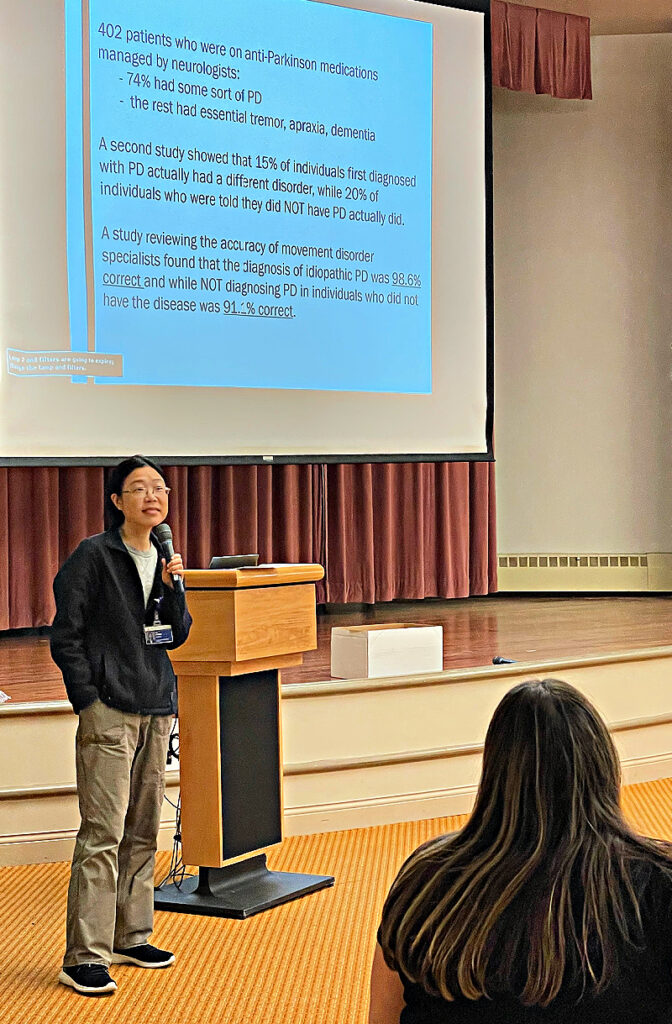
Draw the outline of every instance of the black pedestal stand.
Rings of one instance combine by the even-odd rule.
[[[171,884],[155,891],[154,905],[156,909],[177,912],[242,919],[292,900],[333,885],[334,877],[296,873],[270,871],[266,865],[266,854],[261,854],[222,868],[200,867],[198,878],[187,878],[178,886]]]

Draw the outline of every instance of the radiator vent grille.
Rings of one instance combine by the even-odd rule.
[[[648,566],[648,556],[644,554],[564,554],[560,555],[552,554],[529,554],[525,555],[500,555],[498,559],[499,568],[541,568],[548,569],[561,568],[565,569],[570,568],[639,568]]]

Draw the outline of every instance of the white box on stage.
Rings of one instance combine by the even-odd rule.
[[[439,672],[443,670],[443,627],[411,623],[383,624],[332,628],[331,647],[331,676],[339,678],[365,678]]]

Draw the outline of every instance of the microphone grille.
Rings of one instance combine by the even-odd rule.
[[[172,540],[172,532],[170,526],[166,523],[161,523],[154,528],[154,533],[160,543],[165,543]]]

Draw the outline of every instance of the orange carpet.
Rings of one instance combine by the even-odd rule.
[[[126,965],[111,968],[120,990],[111,997],[87,999],[56,983],[64,945],[64,913],[69,867],[66,863],[0,868],[0,1024],[215,1024],[365,1024],[370,963],[381,906],[389,884],[403,859],[427,837],[455,829],[463,819],[454,817],[288,839],[268,857],[271,868],[335,875],[336,886],[244,921],[239,921],[157,912],[154,940],[177,953],[177,965],[164,971],[143,971]],[[642,833],[672,839],[672,779],[626,787],[622,801],[629,819]],[[166,854],[160,856],[159,869],[166,871]]]

